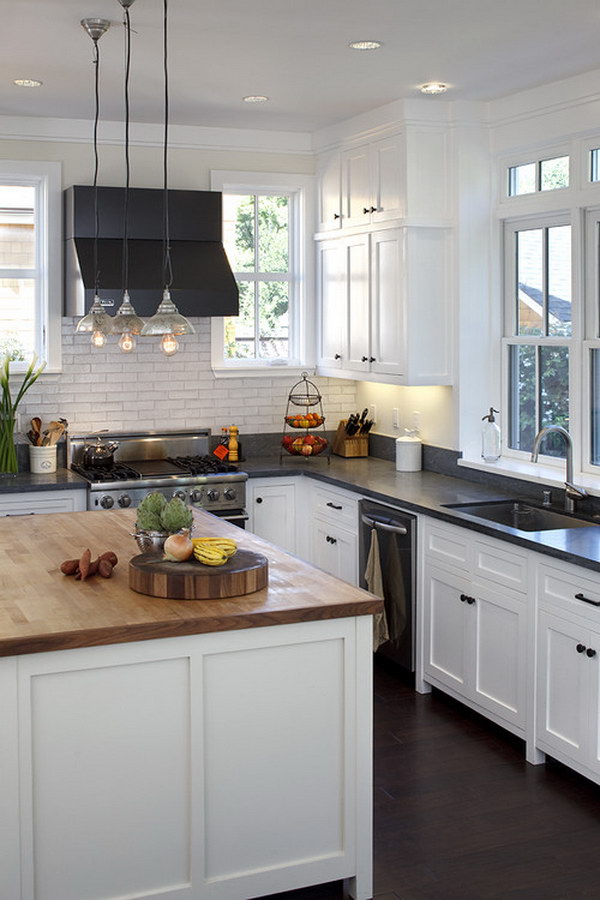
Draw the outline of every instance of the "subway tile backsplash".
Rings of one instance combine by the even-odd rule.
[[[88,335],[74,334],[76,319],[63,318],[63,374],[42,376],[26,394],[20,406],[22,430],[33,415],[40,415],[44,422],[59,417],[67,418],[71,433],[99,430],[157,430],[206,427],[218,433],[222,425],[236,424],[243,433],[281,432],[289,390],[298,379],[279,375],[275,377],[215,379],[210,366],[210,318],[193,318],[196,334],[182,338],[177,355],[169,359],[161,353],[156,339],[139,339],[136,350],[130,355],[123,355],[112,338],[101,350],[91,348]],[[356,407],[356,384],[350,381],[309,376],[322,392],[324,412],[331,427]]]

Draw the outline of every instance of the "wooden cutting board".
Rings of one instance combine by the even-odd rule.
[[[231,598],[254,592],[266,588],[268,581],[268,561],[266,557],[252,551],[240,549],[224,565],[216,567],[207,566],[195,561],[183,562],[170,562],[151,555],[137,555],[129,561],[129,587],[139,593],[164,598],[186,600]]]

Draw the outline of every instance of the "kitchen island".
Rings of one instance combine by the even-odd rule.
[[[352,897],[367,900],[371,894],[371,616],[380,610],[380,601],[207,514],[196,511],[195,533],[233,535],[244,548],[264,554],[269,560],[269,587],[250,595],[219,601],[174,601],[137,594],[128,585],[128,559],[137,552],[131,536],[136,512],[125,510],[10,518],[0,521],[0,895],[8,900],[108,900],[116,897],[238,900],[343,878]],[[121,559],[111,579],[94,578],[82,583],[59,573],[62,560],[79,556],[87,546],[94,556],[113,549]]]

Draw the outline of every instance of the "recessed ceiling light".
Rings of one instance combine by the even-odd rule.
[[[41,87],[42,83],[41,81],[32,79],[15,79],[13,83],[17,86],[29,88]]]
[[[375,50],[380,48],[384,45],[381,41],[373,40],[360,40],[349,43],[349,47],[356,50],[364,51],[371,50]]]
[[[447,91],[448,85],[443,83],[435,82],[423,84],[420,88],[420,91],[425,94],[431,94],[431,95],[443,93]]]
[[[249,103],[260,103],[268,101],[270,99],[266,96],[262,95],[249,95],[244,97],[243,96],[243,101]]]

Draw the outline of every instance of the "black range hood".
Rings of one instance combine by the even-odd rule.
[[[179,190],[169,190],[169,225],[174,278],[170,296],[184,316],[214,316],[237,315],[239,311],[238,288],[221,242],[222,224],[222,196],[219,192]],[[129,266],[129,291],[133,305],[140,316],[153,316],[162,297],[163,277],[163,191],[159,189],[133,189],[129,191],[128,236]],[[93,186],[75,185],[65,190],[65,316],[80,316],[86,314],[92,305],[94,293],[94,240],[95,226]],[[98,191],[99,228],[98,255],[101,287],[99,294],[107,312],[112,313],[120,306],[122,295],[122,253],[124,188],[100,187]]]

